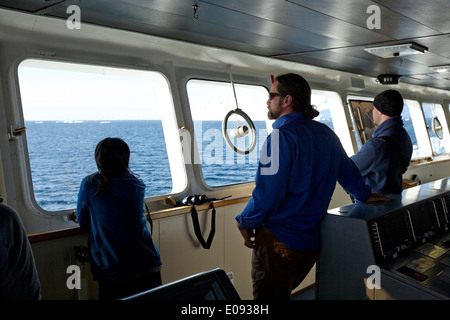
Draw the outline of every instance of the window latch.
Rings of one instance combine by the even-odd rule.
[[[17,125],[13,126],[11,126],[10,131],[8,134],[9,140],[13,140],[15,138],[13,137],[19,136],[26,131],[26,127],[20,127]]]

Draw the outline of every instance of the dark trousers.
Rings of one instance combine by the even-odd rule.
[[[160,271],[136,276],[126,275],[108,276],[98,279],[99,293],[99,300],[114,300],[127,297],[141,292],[146,291],[161,285],[162,284]]]
[[[291,297],[291,292],[304,280],[316,261],[319,252],[302,252],[290,249],[278,240],[274,234],[268,229],[262,227],[255,233],[256,249],[253,251],[252,260],[253,295],[255,300],[289,300]]]

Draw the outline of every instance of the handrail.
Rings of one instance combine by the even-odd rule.
[[[34,243],[46,241],[66,237],[73,236],[85,233],[85,231],[78,226],[73,227],[33,234],[29,234],[28,237],[30,243]],[[175,217],[173,216],[183,215],[191,212],[191,206],[180,206],[151,212],[151,216],[152,220],[157,220],[169,217]],[[247,202],[250,200],[251,196],[243,196],[245,197],[234,198],[222,200],[213,203],[216,208],[221,207]],[[211,204],[209,203],[196,206],[197,210],[201,211],[210,209]]]
[[[76,227],[71,227],[69,228],[56,230],[33,234],[28,234],[28,239],[30,243],[34,243],[51,240],[66,237],[78,235],[86,232],[78,226],[74,226]]]

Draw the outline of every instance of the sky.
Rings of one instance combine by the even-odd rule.
[[[159,108],[151,107],[169,99],[167,83],[161,75],[154,72],[138,71],[100,67],[80,68],[66,71],[60,70],[56,67],[59,63],[41,62],[40,66],[34,61],[25,61],[18,67],[19,81],[25,120],[134,120],[161,119]],[[160,87],[165,85],[165,89]]]
[[[173,110],[173,103],[167,81],[162,75],[156,72],[83,65],[37,60],[26,60],[19,65],[18,72],[22,103],[25,120],[30,121],[58,120],[63,121],[86,120],[140,120],[161,119],[160,110]],[[207,84],[203,81],[192,80],[188,82],[188,90],[189,100],[194,120],[222,120],[229,111],[236,108],[236,101],[230,83]],[[261,87],[251,88],[237,85],[236,90],[238,101],[238,106],[256,120],[265,120],[266,114],[267,89]]]

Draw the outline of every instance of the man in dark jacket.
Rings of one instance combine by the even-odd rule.
[[[395,90],[386,90],[376,96],[373,103],[374,107],[373,112],[373,121],[377,127],[371,139],[364,144],[358,153],[351,158],[360,171],[366,183],[371,187],[373,192],[385,194],[398,194],[402,192],[402,175],[407,169],[411,159],[412,153],[412,142],[406,130],[404,129],[401,115],[404,103],[401,94]]]
[[[41,288],[32,250],[23,223],[16,210],[6,205],[0,204],[0,301],[5,300],[36,300],[40,299]]]

